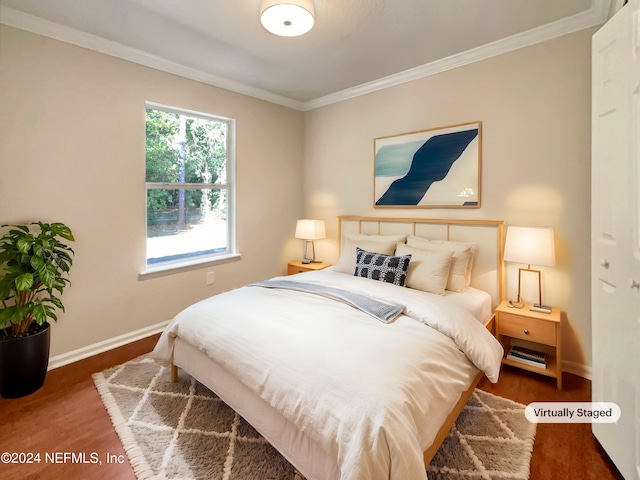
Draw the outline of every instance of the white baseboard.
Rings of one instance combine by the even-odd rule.
[[[562,365],[562,371],[570,373],[585,378],[592,381],[592,370],[590,366],[575,362],[563,360]]]
[[[168,325],[170,321],[165,321],[137,330],[75,350],[62,354],[51,357],[50,356],[48,370],[54,369],[104,352],[133,342],[161,332]]]

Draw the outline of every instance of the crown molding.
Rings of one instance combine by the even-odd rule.
[[[590,9],[580,13],[546,25],[457,54],[420,66],[331,94],[308,101],[303,103],[303,110],[307,111],[325,106],[425,77],[453,69],[495,56],[529,46],[604,23],[608,17],[610,0],[592,0],[592,4]]]
[[[123,44],[65,26],[7,7],[0,5],[0,23],[10,26],[115,57],[155,69],[231,91],[297,110],[302,110],[303,103],[277,94],[225,78],[217,76],[173,62],[153,54],[127,46]]]
[[[318,98],[303,102],[225,78],[217,76],[173,62],[153,54],[46,20],[11,8],[0,5],[0,23],[126,60],[162,71],[297,110],[308,111],[446,71],[509,52],[604,23],[608,19],[610,12],[611,0],[592,0],[591,9],[549,24],[417,67]]]

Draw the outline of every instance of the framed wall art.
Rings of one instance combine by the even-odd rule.
[[[378,138],[374,138],[374,207],[431,208],[480,208],[481,182],[482,122],[478,121]]]

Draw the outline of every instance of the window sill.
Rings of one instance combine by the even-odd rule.
[[[174,274],[227,263],[238,261],[242,258],[240,254],[228,254],[222,256],[210,257],[172,263],[148,268],[139,274],[138,279],[140,281]]]

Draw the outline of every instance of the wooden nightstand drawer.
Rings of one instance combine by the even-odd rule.
[[[312,270],[305,267],[307,266],[299,265],[295,265],[289,264],[288,267],[288,275],[291,275],[304,272],[310,271]]]
[[[543,344],[555,346],[557,342],[556,339],[556,327],[555,323],[536,320],[512,314],[500,312],[498,322],[498,334],[531,341]]]
[[[557,379],[557,389],[562,390],[562,349],[561,332],[562,320],[561,311],[553,307],[551,313],[541,313],[530,310],[530,305],[525,305],[521,308],[511,308],[509,301],[503,301],[497,308],[495,313],[496,319],[496,336],[504,348],[503,364],[551,377]],[[519,342],[526,339],[527,348],[545,354],[546,364],[534,364],[523,362],[522,358],[510,354],[512,346],[517,345],[512,343],[512,338]],[[543,348],[535,349],[536,344]]]

